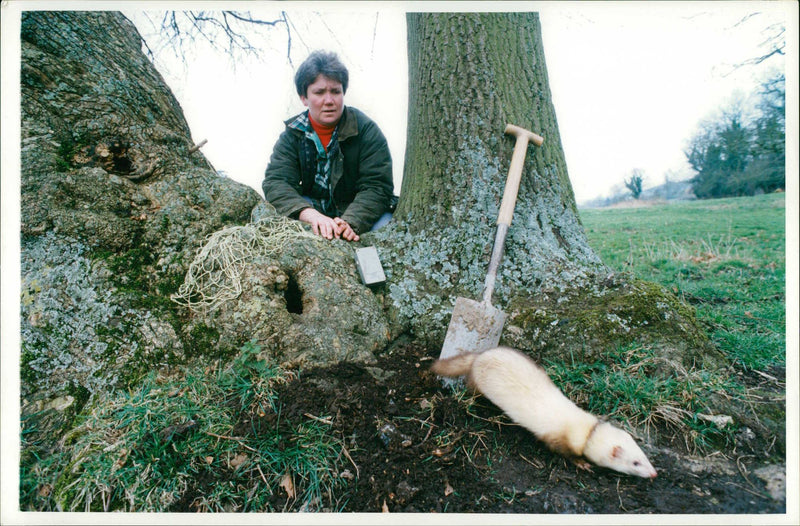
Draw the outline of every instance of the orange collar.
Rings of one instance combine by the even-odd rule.
[[[337,126],[328,127],[318,123],[312,119],[309,112],[309,121],[312,127],[320,139],[323,146],[326,150],[331,140],[334,131]]]

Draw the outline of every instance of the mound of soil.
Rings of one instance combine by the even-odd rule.
[[[705,459],[690,459],[682,452],[641,444],[660,474],[655,480],[640,479],[601,468],[588,472],[546,449],[528,431],[511,423],[491,401],[479,396],[461,400],[428,370],[438,351],[431,351],[403,342],[381,357],[376,367],[348,364],[302,371],[299,378],[278,389],[282,419],[295,425],[314,418],[329,424],[334,435],[344,443],[347,455],[340,476],[348,481],[340,499],[341,512],[381,512],[576,513],[616,514],[785,513],[785,497],[771,498],[766,482],[752,474],[757,465],[747,464],[747,459],[728,459],[718,454]],[[286,494],[274,496],[276,509],[285,506]]]

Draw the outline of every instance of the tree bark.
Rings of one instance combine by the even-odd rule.
[[[195,252],[208,235],[228,225],[246,223],[259,198],[252,188],[218,176],[201,153],[190,154],[193,143],[182,109],[161,76],[143,54],[141,38],[132,23],[118,12],[24,11],[21,17],[21,290],[22,394],[26,397],[46,398],[67,392],[102,393],[127,383],[149,369],[183,361],[194,353],[202,354],[219,336],[188,320],[169,298],[184,277]]]

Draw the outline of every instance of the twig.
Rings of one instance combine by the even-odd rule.
[[[356,477],[359,478],[360,472],[359,468],[355,462],[354,462],[347,449],[343,444],[342,446],[342,450],[345,455],[350,461],[355,468],[356,470]]]
[[[241,438],[237,437],[232,437],[223,435],[219,435],[209,431],[205,431],[205,434],[220,439],[232,440],[237,442],[243,447],[248,450],[252,452],[257,452],[257,450],[251,447],[250,447],[243,443]]]
[[[737,487],[749,493],[762,499],[766,499],[767,497],[763,494],[761,494],[751,490],[744,486],[740,484],[733,482],[726,482],[726,484],[732,485]]]
[[[622,499],[622,497],[620,493],[620,489],[619,487],[620,483],[620,479],[618,477],[617,481],[616,488],[620,505],[620,509],[624,511],[624,512],[628,512],[624,505]]]
[[[431,424],[426,435],[419,445],[421,445],[426,442],[435,426],[434,424]]]
[[[191,148],[189,149],[188,154],[191,154],[196,152],[208,142],[207,139],[203,139],[201,142],[195,145]]]
[[[746,466],[743,465],[742,458],[752,458],[754,455],[742,455],[736,459],[736,464],[738,469],[740,473],[747,483],[753,486],[753,483],[749,479],[747,475],[747,471]]]
[[[521,454],[519,454],[519,455],[523,460],[531,465],[536,468],[540,470],[544,468],[544,465],[540,463],[538,465],[532,461],[528,459]]]
[[[261,25],[265,25],[274,26],[279,23],[285,23],[285,19],[283,17],[280,19],[272,21],[267,21],[259,19],[253,19],[249,12],[245,12],[245,15],[241,15],[235,11],[223,11],[223,14],[228,15],[234,18],[244,22]],[[282,15],[284,14],[282,11]]]
[[[258,464],[256,464],[256,466],[261,477],[267,488],[269,489],[269,485],[267,481],[263,472]]]
[[[777,382],[779,382],[779,380],[775,377],[761,371],[753,369],[753,372],[767,379]]]
[[[333,423],[330,416],[323,418],[317,417],[308,413],[304,413],[304,417],[305,416],[311,419],[328,425],[333,425]]]

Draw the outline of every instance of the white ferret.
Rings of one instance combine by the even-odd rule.
[[[468,387],[480,392],[506,413],[510,418],[530,431],[552,450],[569,458],[580,468],[592,469],[585,459],[599,466],[608,468],[627,474],[647,478],[655,478],[657,473],[646,456],[628,433],[579,408],[562,393],[543,369],[525,354],[510,348],[499,347],[481,352],[465,353],[434,362],[430,369],[436,374],[447,377],[458,377],[466,375]]]

